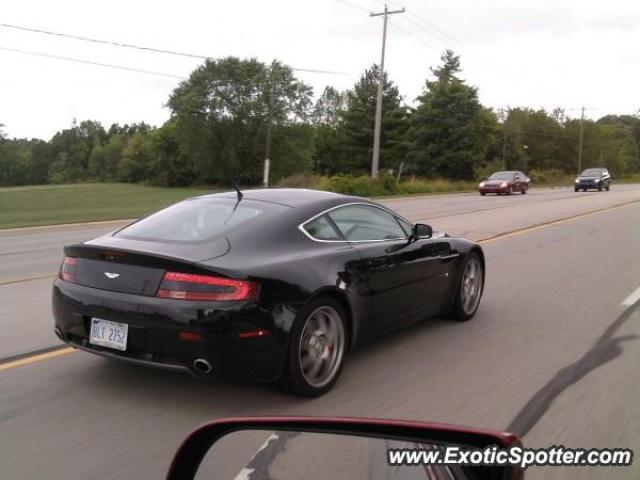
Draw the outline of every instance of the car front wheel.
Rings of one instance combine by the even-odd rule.
[[[454,319],[460,321],[464,321],[468,320],[474,316],[478,308],[483,291],[484,283],[484,272],[480,258],[476,253],[471,253],[467,255],[461,268],[455,292],[455,297],[450,312],[450,316]]]
[[[307,397],[314,397],[322,395],[331,389],[337,380],[341,371],[346,353],[347,339],[345,320],[346,316],[342,304],[330,297],[320,297],[307,304],[299,313],[293,328],[288,356],[285,382],[290,391],[296,394]]]

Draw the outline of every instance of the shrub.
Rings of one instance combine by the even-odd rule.
[[[282,178],[276,185],[283,188],[318,188],[315,186],[319,183],[320,176],[312,174],[295,174],[290,176]]]
[[[562,171],[557,169],[551,169],[549,170],[531,170],[528,175],[531,179],[532,183],[537,184],[558,184],[571,182],[573,178]]]
[[[504,170],[503,163],[501,159],[495,159],[482,167],[476,170],[476,178],[479,180],[483,180],[488,177],[492,174],[498,171]]]

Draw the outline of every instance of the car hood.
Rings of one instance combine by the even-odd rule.
[[[510,180],[488,180],[484,181],[485,185],[499,185],[503,183],[509,183],[512,181]]]

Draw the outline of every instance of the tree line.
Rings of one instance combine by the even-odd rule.
[[[370,171],[377,87],[381,72],[376,64],[365,70],[356,85],[344,92],[328,86],[314,102],[312,88],[297,78],[291,68],[277,60],[268,65],[255,59],[226,58],[206,61],[170,94],[167,106],[172,111],[169,120],[157,128],[144,124],[103,126],[97,121],[85,120],[55,134],[50,140],[6,138],[0,123],[0,185],[14,185],[100,181],[143,182],[163,186],[242,183],[249,185],[260,183],[268,143],[272,180],[299,173],[362,175]],[[384,97],[380,164],[382,172],[402,170],[411,175],[471,181],[483,171],[502,168],[544,172],[576,173],[581,122],[558,108],[551,112],[517,107],[499,113],[480,104],[477,90],[461,77],[460,57],[447,49],[413,105],[409,105],[387,73],[383,74]],[[583,166],[607,166],[616,177],[640,172],[640,114],[636,115],[608,115],[583,122]]]

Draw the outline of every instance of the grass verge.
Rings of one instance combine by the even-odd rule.
[[[132,218],[140,217],[170,204],[188,197],[213,191],[213,189],[199,188],[161,188],[127,184],[99,183],[93,184],[53,185],[14,187],[0,187],[0,228],[59,224]]]

